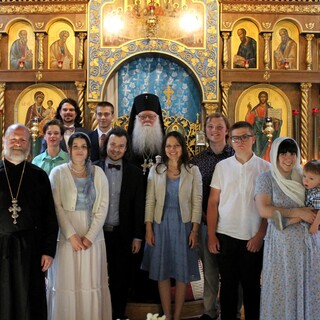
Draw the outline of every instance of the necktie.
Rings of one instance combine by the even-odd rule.
[[[103,133],[100,137],[99,145],[101,149],[102,147],[103,149],[104,142],[106,139],[106,134]]]
[[[114,169],[120,170],[121,166],[122,165],[111,164],[113,163],[108,163],[108,167],[109,169],[116,168]]]

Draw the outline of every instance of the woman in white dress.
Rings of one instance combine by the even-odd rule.
[[[103,232],[103,225],[107,214],[109,198],[108,181],[101,168],[91,165],[90,158],[90,139],[85,133],[77,132],[72,134],[68,142],[68,148],[70,156],[70,162],[56,167],[51,171],[50,178],[58,220],[60,228],[58,240],[56,257],[48,275],[48,286],[47,290],[48,306],[48,320],[54,320],[112,320],[111,303],[108,282],[106,251]]]

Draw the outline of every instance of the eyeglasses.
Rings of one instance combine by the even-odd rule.
[[[250,139],[249,138],[253,137],[253,135],[249,135],[245,134],[244,135],[238,136],[233,136],[232,135],[231,140],[233,143],[237,143],[241,141],[242,142],[246,142]]]
[[[154,120],[157,116],[158,115],[154,115],[150,114],[152,115],[138,115],[138,118],[141,120],[146,120],[147,118],[151,120]]]

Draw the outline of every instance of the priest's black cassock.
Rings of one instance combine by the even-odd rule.
[[[13,221],[12,214],[9,209],[12,205],[12,200],[3,161],[0,161],[0,255],[1,259],[0,266],[0,319],[21,320],[47,320],[47,314],[45,284],[45,276],[41,266],[41,255],[54,256],[56,249],[58,227],[50,183],[46,173],[42,170],[26,161],[25,168],[18,197],[18,205],[21,209],[15,225]],[[24,161],[16,166],[9,161],[4,160],[13,196],[16,196],[23,169]]]

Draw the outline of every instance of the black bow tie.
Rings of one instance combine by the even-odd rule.
[[[65,127],[65,131],[69,131],[71,133],[75,132],[75,127],[74,126],[72,127]]]
[[[121,166],[121,165],[114,164],[110,163],[108,163],[108,168],[112,169],[113,168],[114,168],[118,170],[120,170]]]

